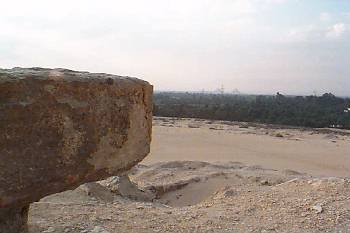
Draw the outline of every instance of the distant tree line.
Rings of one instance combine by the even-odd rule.
[[[166,92],[154,93],[154,116],[194,118],[199,118],[217,120],[242,121],[297,126],[322,128],[327,127],[333,127],[346,129],[350,129],[350,112],[346,110],[350,108],[350,98],[338,98],[329,92],[321,96],[286,96],[279,93],[273,96],[261,95],[240,95],[218,94],[190,93]]]

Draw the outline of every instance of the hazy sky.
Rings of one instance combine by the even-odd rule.
[[[111,73],[138,77],[149,81],[154,85],[156,90],[213,90],[223,85],[226,91],[236,89],[245,93],[274,93],[278,91],[287,94],[305,94],[329,92],[350,96],[350,0],[99,0],[21,0],[0,0],[0,67],[7,68],[22,66],[62,67],[71,69]]]

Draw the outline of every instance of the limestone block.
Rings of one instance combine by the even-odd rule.
[[[75,188],[84,183],[95,181],[123,173],[139,162],[149,153],[151,137],[152,117],[152,86],[148,83],[139,79],[99,73],[78,72],[64,69],[22,68],[0,69],[0,208],[16,207],[20,208],[47,195]]]

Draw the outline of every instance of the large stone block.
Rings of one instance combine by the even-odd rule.
[[[74,188],[85,182],[89,182],[120,174],[129,169],[144,158],[149,153],[151,137],[152,117],[152,86],[146,82],[138,79],[105,74],[97,74],[60,69],[24,68],[0,69],[0,208],[21,208],[47,195]]]

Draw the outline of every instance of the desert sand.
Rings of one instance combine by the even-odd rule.
[[[153,129],[153,138],[151,152],[142,163],[146,164],[150,164],[161,161],[188,160],[193,161],[222,162],[229,161],[242,162],[248,165],[257,165],[267,168],[282,170],[287,169],[295,170],[315,175],[330,176],[342,176],[346,177],[350,176],[350,131],[345,130],[341,131],[331,130],[324,132],[313,129],[304,129],[272,128],[266,125],[260,124],[261,125],[253,124],[250,127],[248,123],[212,121],[188,119],[155,118]]]
[[[152,153],[141,163],[132,169],[128,174],[133,183],[116,187],[111,185],[114,178],[90,185],[84,185],[74,190],[47,197],[31,206],[29,220],[32,233],[43,232],[64,233],[167,232],[315,232],[350,232],[350,132],[345,130],[292,128],[259,124],[188,119],[154,118]]]

